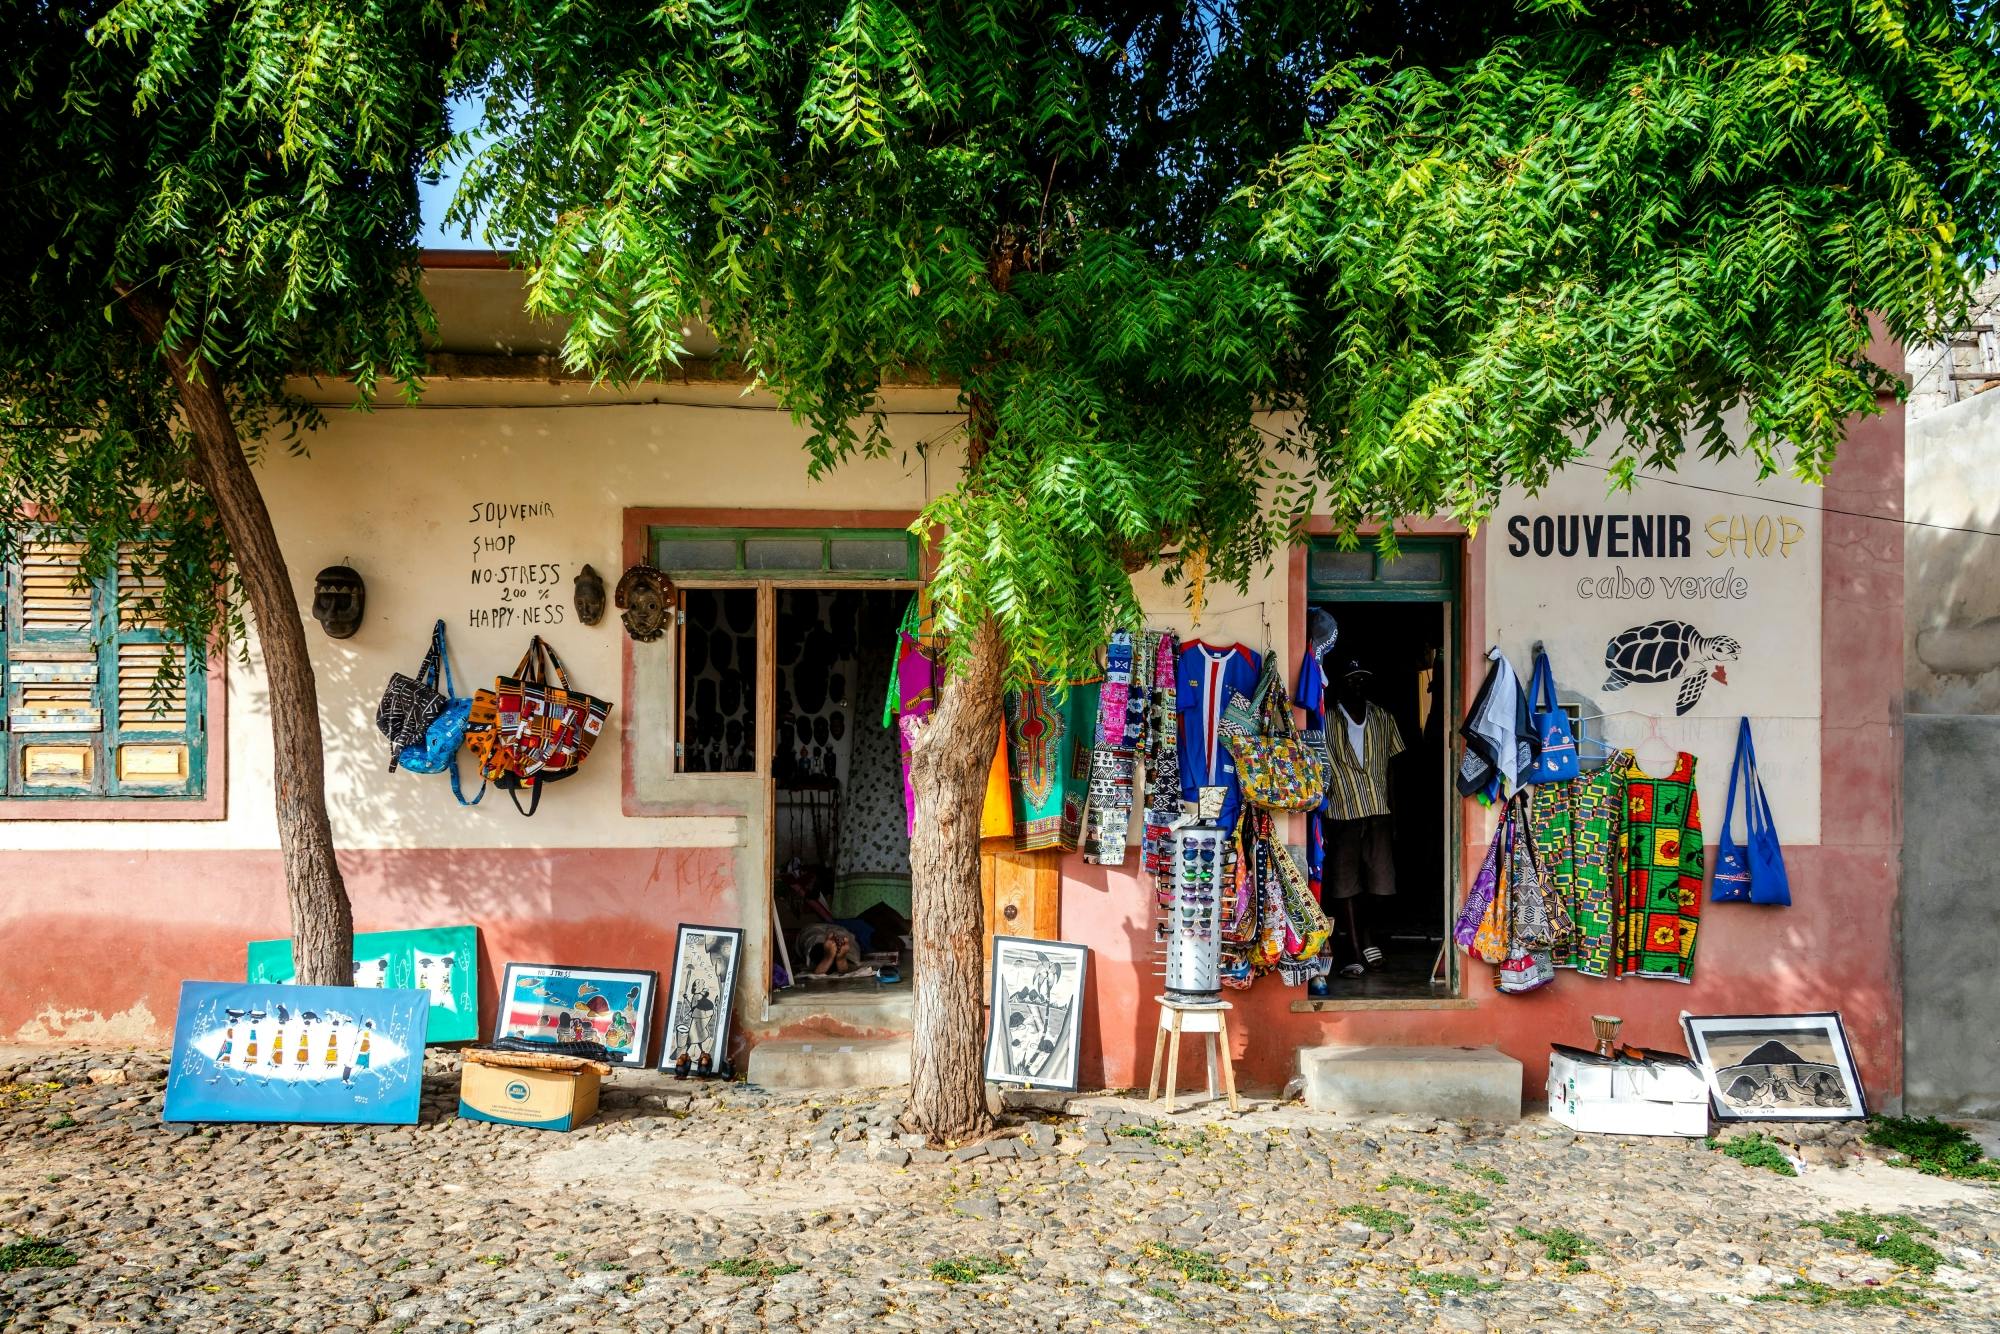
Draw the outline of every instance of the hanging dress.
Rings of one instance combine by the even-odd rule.
[[[1704,858],[1694,755],[1681,751],[1668,775],[1659,778],[1645,773],[1629,755],[1625,764],[1624,923],[1618,958],[1618,975],[1691,982],[1702,898]]]
[[[1089,739],[1095,727],[1099,689],[1095,682],[1063,688],[1036,682],[1004,697],[1018,851],[1076,851],[1082,834],[1084,800],[1089,778]],[[1083,760],[1079,775],[1078,754]]]

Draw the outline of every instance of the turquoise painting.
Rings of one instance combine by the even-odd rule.
[[[477,927],[466,926],[356,933],[354,939],[353,985],[358,988],[416,988],[430,996],[428,1042],[441,1043],[476,1040],[481,1034],[477,1005]],[[247,979],[251,982],[288,983],[296,976],[290,939],[251,941],[248,947]]]

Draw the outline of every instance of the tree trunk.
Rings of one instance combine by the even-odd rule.
[[[126,305],[167,359],[193,445],[198,479],[215,504],[254,619],[265,669],[274,747],[274,795],[293,934],[296,981],[304,985],[351,985],[353,915],[335,853],[325,798],[323,742],[317,703],[316,680],[285,559],[220,385],[211,370],[195,379],[186,353],[161,341],[165,312],[143,298],[126,293]]]
[[[910,848],[916,968],[911,1091],[903,1124],[934,1141],[971,1138],[991,1128],[984,1087],[982,1002],[983,906],[980,876],[980,826],[986,782],[1001,721],[1002,648],[997,625],[989,616],[978,627],[964,669],[943,687],[938,705],[911,744],[915,823]]]

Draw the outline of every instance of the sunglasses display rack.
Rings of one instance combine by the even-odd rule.
[[[1166,989],[1169,998],[1184,1003],[1214,1002],[1220,998],[1220,911],[1225,835],[1218,829],[1195,826],[1175,831],[1171,901],[1167,906],[1168,922]]]

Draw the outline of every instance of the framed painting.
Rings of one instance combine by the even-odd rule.
[[[1867,1114],[1865,1097],[1838,1011],[1784,1015],[1680,1016],[1691,1055],[1704,1073],[1718,1121],[1863,1119]]]
[[[1065,1091],[1077,1090],[1082,1013],[1089,952],[1088,946],[1048,940],[994,936],[991,969],[991,1005],[985,1062],[985,1078],[991,1082]]]
[[[639,1068],[645,1067],[657,973],[649,970],[579,967],[509,962],[503,973],[494,1037],[546,1042],[595,1041],[606,1047],[614,1064]]]
[[[182,983],[163,1116],[166,1121],[215,1122],[219,1121],[416,1124],[421,1100],[425,1035],[430,1009],[428,993],[411,988],[364,989],[255,983],[189,981]]]
[[[737,928],[683,924],[678,928],[660,1068],[682,1075],[728,1076],[733,1074],[728,1048],[734,994],[742,951],[743,931]]]
[[[442,1043],[478,1040],[481,1030],[477,1012],[478,927],[462,926],[360,933],[354,935],[353,985],[358,988],[414,988],[426,991],[432,997],[427,1042]],[[252,983],[290,983],[295,976],[291,939],[250,941],[247,953],[247,978]]]

